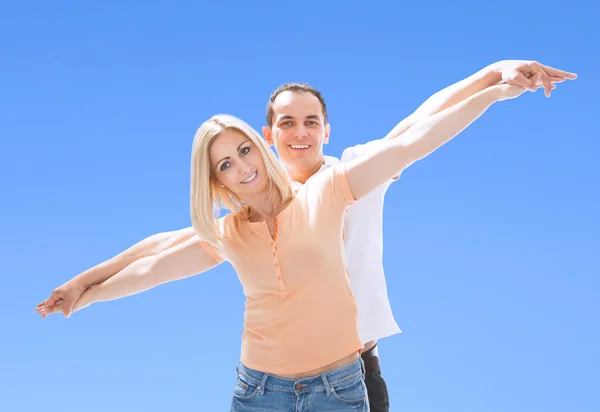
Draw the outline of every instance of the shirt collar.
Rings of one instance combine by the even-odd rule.
[[[325,155],[324,157],[325,161],[323,165],[321,167],[319,171],[322,171],[326,169],[339,163],[340,162],[339,159],[331,156],[327,156]]]

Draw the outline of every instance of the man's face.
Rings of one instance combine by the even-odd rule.
[[[323,144],[327,144],[330,131],[330,124],[325,124],[322,106],[318,98],[309,92],[285,91],[278,95],[273,104],[273,110],[272,127],[263,127],[263,134],[268,143],[275,146],[278,156],[290,169],[299,168],[303,169],[316,167],[323,163]]]

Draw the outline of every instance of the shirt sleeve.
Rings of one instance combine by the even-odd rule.
[[[219,264],[227,260],[218,250],[219,249],[209,242],[203,239],[199,239],[200,244],[207,253]],[[225,216],[218,218],[216,222],[219,229],[222,234],[225,234],[227,231],[227,227],[231,222],[232,213],[227,213]]]
[[[200,244],[203,248],[216,262],[221,263],[225,260],[209,242],[203,240],[199,240]]]
[[[311,178],[305,185],[307,200],[311,203],[315,202],[321,205],[321,207],[328,207],[337,205],[342,209],[356,201],[349,186],[346,174],[346,165],[340,163],[319,173]]]
[[[347,179],[346,170],[345,164],[339,164],[333,167],[333,190],[336,195],[343,199],[346,204],[349,205],[353,203],[357,200],[352,193]]]

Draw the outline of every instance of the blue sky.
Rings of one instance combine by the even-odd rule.
[[[0,356],[0,398],[6,411],[228,411],[241,338],[244,298],[235,274],[228,263],[209,273],[118,301],[94,305],[66,320],[56,315],[42,322],[33,309],[57,285],[152,233],[189,226],[189,156],[195,129],[212,114],[226,112],[241,117],[258,129],[264,124],[265,103],[271,91],[285,81],[307,81],[321,90],[327,99],[333,132],[325,154],[339,155],[345,147],[381,137],[433,93],[495,61],[514,58],[532,59],[579,74],[579,80],[560,85],[549,100],[540,92],[497,104],[461,135],[428,158],[411,166],[387,193],[385,220],[385,265],[392,308],[404,333],[379,342],[382,365],[390,390],[392,411],[597,411],[600,361],[598,249],[600,245],[598,97],[598,30],[593,28],[599,7],[581,1],[532,3],[434,0],[428,3],[371,1],[363,5],[308,2],[225,2],[217,6],[202,2],[2,2],[0,10],[0,158],[2,279],[0,283],[6,310],[0,315],[2,334]]]

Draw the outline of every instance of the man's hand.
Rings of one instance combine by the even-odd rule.
[[[72,280],[62,285],[54,290],[49,298],[42,302],[36,307],[36,311],[44,318],[51,314],[61,312],[66,318],[70,317],[74,306],[86,289],[85,286],[76,281]]]
[[[495,63],[495,69],[501,76],[502,82],[507,84],[520,86],[527,90],[534,91],[540,87],[544,87],[546,97],[550,97],[552,90],[557,87],[553,83],[559,83],[568,79],[572,80],[577,78],[577,74],[564,71],[541,64],[535,61],[515,60],[506,60]]]

